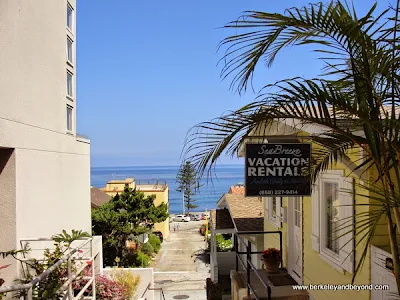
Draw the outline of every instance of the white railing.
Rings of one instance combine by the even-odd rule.
[[[62,299],[64,300],[83,299],[96,299],[95,283],[96,269],[96,260],[101,269],[102,262],[97,260],[98,256],[101,255],[102,244],[102,240],[101,236],[95,236],[90,238],[78,240],[78,242],[82,242],[76,246],[72,246],[63,257],[41,274],[33,279],[28,283],[9,286],[4,286],[0,287],[0,294],[5,293],[21,291],[26,291],[27,293],[26,300],[33,300],[33,292],[35,285],[46,279],[49,275],[59,267],[66,262],[67,264],[67,277],[59,292],[63,294]],[[73,283],[88,265],[89,260],[91,263],[91,275],[82,278],[88,281],[75,297],[74,294]],[[54,243],[52,239],[45,238],[43,239],[27,239],[21,240],[21,245],[26,244],[35,244],[43,245],[50,242]],[[25,257],[20,261],[31,261],[34,256],[37,261],[43,261],[46,259],[38,257],[34,252],[45,250],[44,245],[39,248],[32,248],[31,257]],[[91,292],[92,296],[87,297],[83,297],[84,293],[88,291],[90,285],[92,287]],[[77,270],[74,273],[72,270],[73,260],[76,261]],[[40,255],[44,255],[42,251]]]

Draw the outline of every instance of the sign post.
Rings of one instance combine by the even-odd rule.
[[[311,196],[311,174],[310,170],[311,156],[311,143],[281,143],[251,144],[246,144],[245,167],[245,193],[246,197],[265,197]]]

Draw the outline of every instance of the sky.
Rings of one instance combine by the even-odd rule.
[[[82,0],[77,2],[77,132],[89,136],[91,143],[91,166],[130,166],[179,165],[186,135],[189,129],[200,122],[209,121],[227,112],[241,107],[253,101],[257,94],[249,90],[243,95],[239,95],[230,89],[230,79],[222,80],[220,74],[222,65],[216,65],[223,55],[223,51],[217,52],[218,44],[226,37],[239,32],[221,28],[224,24],[238,19],[243,11],[250,10],[283,13],[286,8],[306,5],[310,1],[269,1],[265,0],[239,1],[208,1],[144,1],[122,0],[112,1]],[[311,78],[320,74],[321,62],[311,48],[305,46],[285,49],[278,57],[271,68],[259,67],[253,80],[256,92],[264,85],[286,78],[300,76]],[[355,6],[359,12],[365,12],[374,2],[369,0],[355,0]],[[241,160],[224,157],[220,164],[239,164]],[[380,1],[380,8],[389,2]]]

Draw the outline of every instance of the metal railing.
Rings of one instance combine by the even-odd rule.
[[[148,291],[160,291],[160,296],[159,300],[164,300],[166,299],[162,288],[157,288],[151,287],[151,283],[149,283],[146,288],[146,289],[143,294],[142,293],[141,299],[148,299],[145,296]],[[154,298],[155,300],[155,297]]]
[[[247,294],[250,295],[251,293],[256,300],[260,299],[257,295],[252,285],[251,278],[251,270],[260,281],[263,286],[267,290],[268,300],[272,299],[271,298],[271,288],[265,280],[261,276],[258,271],[256,266],[252,263],[251,258],[251,254],[262,254],[262,251],[251,251],[251,243],[248,239],[247,243],[240,235],[252,235],[279,234],[280,242],[280,246],[279,250],[282,252],[283,247],[282,232],[280,231],[253,231],[255,232],[250,231],[248,232],[239,232],[234,234],[234,246],[236,250],[236,271],[239,271],[239,261],[246,270],[247,284],[246,282],[247,290]],[[246,252],[239,252],[239,241],[246,246]],[[242,254],[246,254],[246,261],[243,261],[240,255]],[[283,255],[281,255],[280,267],[283,268]]]
[[[94,238],[80,239],[83,241],[79,246],[72,248],[53,265],[41,274],[33,279],[28,283],[9,286],[4,286],[0,287],[0,294],[5,293],[21,291],[26,291],[26,300],[32,300],[34,287],[39,283],[46,279],[52,272],[65,263],[67,263],[67,276],[66,280],[59,290],[62,295],[62,300],[84,299],[95,299],[96,292],[95,291],[95,277],[96,275],[94,262],[100,251],[93,251],[94,242]],[[73,283],[78,277],[87,267],[90,260],[91,264],[91,272],[90,276],[83,277],[88,281],[75,297],[74,292]],[[52,239],[45,238],[43,239],[27,239],[21,240],[21,243],[39,242],[43,243],[48,242],[53,242]],[[72,270],[73,261],[79,261],[81,265],[74,273]],[[92,287],[91,292],[92,296],[88,297],[83,297],[88,290],[90,285]],[[81,251],[87,247],[91,256],[83,256],[88,254]],[[34,258],[28,258],[24,257],[21,261],[30,261]],[[35,259],[38,261],[45,261],[45,259]],[[41,250],[46,250],[44,249],[34,249],[34,251]],[[80,252],[83,252],[82,256],[80,256]],[[101,242],[100,238],[97,242]]]
[[[161,186],[162,187],[166,187],[167,185],[167,184],[166,180],[152,179],[153,180],[149,179],[150,180],[135,180],[136,185],[153,185],[155,187]]]

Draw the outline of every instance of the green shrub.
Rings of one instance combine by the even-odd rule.
[[[154,247],[148,242],[144,244],[143,244],[141,248],[141,251],[146,254],[150,255],[154,253]]]
[[[217,251],[223,252],[224,251],[229,251],[233,249],[233,244],[231,239],[225,239],[223,235],[221,234],[217,234],[216,237]]]
[[[138,275],[133,274],[133,273],[126,270],[122,269],[119,268],[112,271],[111,276],[112,279],[121,285],[126,289],[126,296],[130,299],[133,297],[139,285],[140,281],[140,276]]]
[[[148,243],[152,246],[155,253],[158,253],[161,247],[161,242],[159,238],[156,235],[152,234],[151,234],[149,235],[149,239]]]
[[[148,255],[140,251],[137,252],[136,261],[136,266],[139,267],[148,267],[150,263],[151,259]]]

